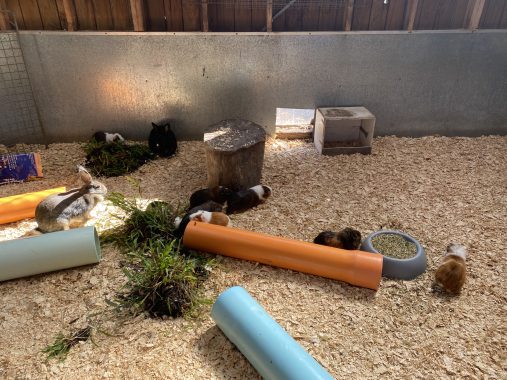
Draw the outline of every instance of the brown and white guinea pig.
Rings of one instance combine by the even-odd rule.
[[[221,204],[214,201],[208,201],[203,203],[188,210],[187,214],[192,214],[198,211],[203,210],[201,211],[218,212],[223,212],[225,207]]]
[[[245,211],[251,208],[255,207],[264,202],[272,195],[272,190],[269,186],[261,185],[256,185],[246,190],[242,190],[234,193],[227,199],[227,214],[233,214],[233,213]]]
[[[209,188],[201,189],[196,191],[191,195],[189,209],[193,209],[195,207],[203,204],[209,201],[217,202],[223,205],[226,201],[234,192],[228,188],[224,186],[216,186]]]
[[[188,213],[182,218],[177,217],[174,222],[176,229],[175,233],[177,237],[182,237],[184,233],[186,226],[192,221],[198,221],[206,223],[224,226],[230,226],[231,224],[230,219],[225,213],[221,212],[212,212],[200,210],[192,214]]]
[[[457,244],[449,244],[443,259],[435,274],[435,283],[446,291],[453,294],[459,294],[465,282],[466,276],[466,265],[465,263],[467,254],[466,249],[464,246]]]
[[[92,137],[92,139],[98,142],[104,142],[110,144],[110,143],[119,142],[123,142],[126,140],[118,133],[107,133],[109,132],[97,131]]]
[[[330,231],[326,231],[322,232],[314,239],[314,243],[348,250],[355,250],[359,249],[361,242],[361,233],[354,229],[347,227],[338,232]]]

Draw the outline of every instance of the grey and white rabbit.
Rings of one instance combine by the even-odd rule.
[[[78,177],[84,184],[79,188],[75,188],[65,192],[48,196],[37,205],[35,212],[35,218],[38,226],[35,230],[41,233],[45,233],[63,230],[67,230],[72,227],[81,227],[91,218],[90,213],[99,202],[103,201],[104,197],[107,193],[107,189],[105,185],[100,182],[93,180],[91,176],[84,167],[78,165]]]
[[[245,190],[241,190],[237,192],[233,192],[227,199],[227,214],[232,214],[238,212],[242,212],[257,206],[262,203],[266,201],[268,197],[272,196],[272,190],[269,186],[261,185],[257,185]]]
[[[466,249],[464,246],[457,244],[449,244],[443,259],[435,274],[435,279],[433,287],[441,287],[447,292],[455,295],[459,294],[466,280],[466,265],[465,263],[467,254]]]
[[[148,142],[150,150],[154,153],[161,157],[167,157],[171,156],[175,154],[177,149],[177,140],[175,135],[171,129],[170,123],[166,123],[162,125],[158,125],[152,122],[152,126],[153,128],[150,133]]]
[[[104,142],[110,144],[110,143],[119,142],[124,142],[125,140],[123,136],[118,133],[112,133],[100,131],[97,131],[92,137],[92,139],[98,142]]]

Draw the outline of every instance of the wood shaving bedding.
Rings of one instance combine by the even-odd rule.
[[[273,188],[273,197],[254,210],[231,216],[234,227],[297,239],[311,241],[320,231],[354,227],[365,235],[381,228],[400,229],[415,237],[425,248],[428,258],[428,271],[412,282],[383,279],[378,293],[344,283],[279,268],[223,257],[207,285],[207,295],[212,300],[230,286],[241,285],[304,347],[336,378],[359,379],[390,378],[502,378],[505,373],[505,342],[507,319],[505,235],[507,228],[507,137],[474,138],[425,137],[420,139],[384,137],[374,139],[373,155],[319,156],[311,142],[270,140],[266,145],[263,183]],[[80,343],[72,348],[66,360],[45,362],[41,350],[53,341],[58,332],[68,332],[90,314],[109,310],[104,299],[111,296],[126,282],[119,265],[120,257],[114,247],[103,247],[103,261],[99,264],[0,283],[0,378],[103,379],[257,379],[258,375],[248,362],[224,336],[209,317],[209,307],[199,321],[137,318],[121,325],[112,320],[103,326],[114,335],[95,334],[96,346],[90,341]],[[203,142],[181,142],[176,157],[156,160],[145,165],[129,177],[101,178],[109,190],[139,196],[131,180],[139,181],[143,199],[159,199],[171,202],[185,202],[194,190],[205,187],[207,177]],[[40,181],[0,186],[0,197],[76,183],[74,167],[85,159],[79,144],[53,144],[47,149],[41,146],[16,146],[12,151],[41,153],[45,178]],[[453,298],[431,292],[431,281],[449,242],[461,243],[468,248],[468,279],[460,296]],[[32,219],[0,226],[0,241],[15,238],[36,226]],[[108,215],[115,210],[105,203],[97,211],[96,227],[101,231],[114,223]]]

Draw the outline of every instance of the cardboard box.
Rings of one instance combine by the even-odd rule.
[[[43,176],[40,155],[37,153],[28,153],[24,154],[0,154],[0,184],[19,182],[29,181]]]

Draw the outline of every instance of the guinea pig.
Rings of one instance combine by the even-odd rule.
[[[246,190],[242,190],[231,194],[227,200],[227,214],[233,214],[233,213],[245,211],[251,208],[255,207],[264,202],[272,195],[272,190],[269,186],[261,185],[256,185]]]
[[[466,276],[466,267],[465,263],[467,254],[466,249],[464,246],[457,244],[449,244],[443,259],[435,274],[435,284],[439,286],[449,293],[454,294],[459,294],[465,282]]]
[[[98,142],[112,143],[117,142],[123,142],[126,140],[118,133],[110,133],[101,131],[97,131],[92,137],[92,139]]]
[[[314,243],[348,250],[354,250],[359,249],[361,242],[361,233],[354,229],[347,227],[338,232],[330,231],[326,231],[322,232],[314,239]]]
[[[224,226],[231,226],[230,218],[225,214],[221,212],[211,212],[201,210],[191,214],[187,213],[183,218],[176,217],[174,224],[176,228],[175,235],[181,238],[185,231],[187,225],[192,221],[197,221]]]
[[[221,204],[214,201],[208,201],[203,203],[188,210],[187,214],[192,214],[198,211],[203,210],[201,211],[216,212],[223,212],[224,208],[225,207]]]
[[[212,201],[223,205],[226,201],[234,192],[228,188],[224,186],[214,186],[216,187],[201,189],[196,191],[191,195],[189,209],[192,209],[197,206],[204,204],[205,202]],[[206,210],[209,211],[216,211],[214,210]]]

